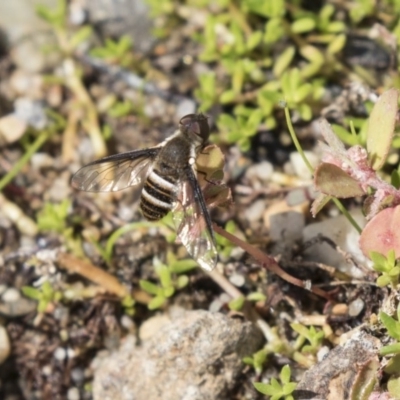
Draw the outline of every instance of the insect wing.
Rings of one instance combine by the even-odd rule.
[[[177,189],[177,202],[172,214],[175,225],[177,230],[177,234],[190,255],[196,260],[203,269],[210,271],[215,267],[217,260],[217,251],[209,214],[201,190],[194,173],[191,168],[188,172],[188,179],[182,180]]]
[[[71,181],[72,186],[80,190],[96,192],[103,192],[118,191],[128,187],[142,184],[148,175],[152,164],[161,147],[153,147],[153,148],[134,151],[113,155],[101,159],[88,164],[83,167],[74,174]]]

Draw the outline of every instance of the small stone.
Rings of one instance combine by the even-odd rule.
[[[237,287],[240,287],[244,285],[245,283],[245,279],[243,275],[239,274],[234,274],[230,276],[229,279],[230,282]]]
[[[42,102],[33,100],[26,97],[21,97],[16,100],[14,104],[15,112],[16,117],[20,119],[29,125],[36,129],[41,130],[47,126],[48,122],[48,118],[45,111],[44,106]]]
[[[8,288],[2,295],[2,300],[7,303],[10,303],[18,301],[21,297],[20,291],[15,288]]]
[[[58,347],[54,352],[54,357],[59,361],[63,361],[66,357],[67,353],[65,349],[61,347]]]
[[[354,317],[358,316],[360,314],[363,309],[365,305],[364,301],[361,299],[354,299],[349,305],[348,312],[349,316]]]
[[[183,116],[185,115],[192,114],[196,112],[196,103],[192,100],[188,98],[183,100],[178,103],[176,111],[176,115],[178,120]]]
[[[246,176],[250,179],[254,177],[262,181],[268,181],[271,177],[274,170],[273,166],[270,162],[266,161],[263,161],[255,165],[250,166],[247,170],[246,172]]]
[[[19,118],[14,114],[10,114],[0,118],[0,144],[8,143],[7,144],[15,142],[21,138],[25,132],[27,128],[27,123]]]
[[[244,210],[244,219],[249,222],[255,222],[259,220],[261,218],[266,207],[265,202],[264,200],[260,199],[261,200],[257,200]]]
[[[80,384],[84,381],[85,377],[84,371],[82,368],[76,367],[71,370],[71,378],[75,384]]]
[[[296,175],[300,178],[306,180],[312,180],[312,172],[309,170],[302,157],[298,152],[292,152],[290,155],[291,164]],[[319,160],[315,153],[307,151],[303,152],[312,166],[315,167],[318,165]]]
[[[4,326],[0,325],[0,365],[4,362],[9,355],[11,350],[9,338],[6,330]]]
[[[347,315],[348,313],[348,308],[347,304],[341,303],[339,304],[337,304],[332,307],[332,314],[337,315]]]
[[[74,387],[70,388],[69,387],[67,394],[67,399],[70,400],[80,400],[80,394],[78,388]]]

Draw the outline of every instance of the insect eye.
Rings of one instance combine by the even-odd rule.
[[[180,124],[184,131],[189,133],[193,133],[200,137],[204,140],[208,139],[209,135],[209,127],[207,117],[202,114],[190,114],[185,116],[180,120]]]

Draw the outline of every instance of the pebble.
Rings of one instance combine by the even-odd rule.
[[[69,387],[67,394],[67,399],[70,400],[80,400],[80,394],[78,388],[74,387],[70,388]]]
[[[79,384],[83,382],[85,378],[84,370],[82,368],[76,367],[71,370],[71,379],[77,384]]]
[[[244,210],[244,219],[248,222],[255,222],[259,220],[261,218],[266,207],[266,203],[263,199],[259,199],[259,200],[254,201],[251,205]]]
[[[5,143],[9,144],[15,142],[21,138],[27,129],[27,125],[24,121],[19,118],[14,114],[9,114],[0,118],[0,144]]]
[[[58,347],[54,352],[54,356],[58,361],[62,361],[66,358],[67,354],[66,350],[64,348],[60,347]]]
[[[312,172],[308,168],[300,154],[297,152],[292,152],[290,155],[290,159],[291,165],[295,174],[300,178],[306,180],[312,180]],[[315,167],[319,164],[319,159],[317,155],[313,152],[305,151],[304,153],[306,157],[312,166]]]
[[[48,123],[48,119],[42,102],[33,100],[26,97],[20,97],[14,101],[15,116],[34,128],[40,130],[44,129]]]
[[[349,316],[354,317],[358,316],[361,312],[363,309],[365,305],[364,301],[361,299],[355,299],[349,304],[348,311]]]
[[[4,326],[0,325],[0,365],[6,360],[10,353],[11,349],[10,343],[9,339],[8,334]]]
[[[38,170],[42,168],[46,168],[55,166],[54,165],[54,158],[52,157],[47,153],[43,152],[36,152],[31,158],[31,164],[34,169]]]
[[[341,303],[339,304],[337,304],[332,307],[332,314],[337,315],[347,315],[348,313],[348,308],[347,304]]]
[[[1,296],[3,301],[7,303],[10,303],[18,301],[21,297],[20,291],[15,288],[8,288]]]
[[[236,274],[232,274],[229,278],[229,281],[234,285],[237,287],[242,287],[245,283],[245,279],[243,275],[235,273]]]
[[[265,182],[266,181],[268,181],[271,177],[274,170],[273,166],[270,162],[266,161],[265,161],[260,162],[260,163],[253,165],[248,168],[246,172],[246,176],[251,179],[253,177]]]

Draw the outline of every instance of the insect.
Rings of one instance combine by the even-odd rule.
[[[96,192],[104,192],[117,191],[130,187],[136,187],[141,190],[140,208],[145,218],[151,221],[158,221],[171,210],[178,236],[190,255],[197,261],[202,268],[209,271],[213,269],[217,261],[217,252],[211,220],[204,197],[197,179],[197,172],[195,168],[195,160],[205,146],[210,133],[207,117],[200,113],[186,115],[179,121],[179,127],[171,136],[155,147],[112,155],[92,162],[84,166],[73,175],[71,183],[73,187],[82,190]]]

